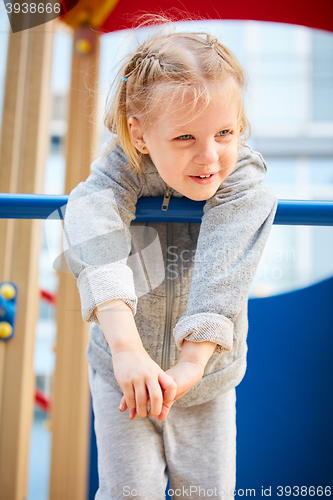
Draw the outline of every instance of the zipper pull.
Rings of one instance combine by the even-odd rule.
[[[169,204],[171,196],[171,188],[168,188],[164,195],[163,201],[161,209],[164,211],[167,211],[168,209]]]

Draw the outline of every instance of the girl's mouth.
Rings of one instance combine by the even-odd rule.
[[[216,174],[211,174],[207,177],[193,176],[189,176],[191,179],[200,184],[208,184],[212,182],[216,176],[218,174],[214,173]]]

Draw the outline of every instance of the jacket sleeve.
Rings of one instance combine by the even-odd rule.
[[[267,188],[261,185],[266,173],[266,165],[261,155],[252,151],[247,145],[241,149],[235,169],[221,185],[213,197],[206,202],[198,239],[193,272],[186,313],[177,323],[173,332],[177,346],[181,348],[184,339],[195,342],[209,341],[217,343],[215,353],[221,354],[232,349],[234,323],[245,301],[262,252],[274,219],[277,203],[275,195]]]
[[[94,311],[97,305],[112,299],[123,299],[130,307],[135,315],[137,302],[132,271],[126,262],[131,249],[131,239],[129,229],[130,222],[135,218],[136,204],[141,188],[140,175],[126,167],[128,162],[121,148],[113,149],[104,159],[99,159],[92,163],[91,174],[85,182],[81,182],[70,194],[67,205],[64,223],[64,245],[65,257],[70,270],[76,279],[81,301],[82,316],[85,321],[99,323]]]

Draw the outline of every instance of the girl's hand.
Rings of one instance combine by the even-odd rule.
[[[161,421],[165,419],[168,414],[173,403],[184,395],[195,385],[200,381],[204,373],[205,367],[216,346],[216,343],[208,341],[196,343],[184,340],[181,356],[177,364],[173,367],[165,372],[164,375],[171,376],[177,387],[176,392],[173,399],[169,399],[171,392],[165,393],[163,399],[163,405],[161,405],[161,412],[157,415],[149,413],[150,416],[155,416]],[[134,407],[126,405],[126,398],[122,397],[119,409],[125,411],[128,406],[130,407],[130,418],[134,419],[137,415],[141,416]]]
[[[167,403],[175,400],[177,387],[175,382],[172,377],[164,372],[150,357],[142,345],[138,343],[126,347],[126,350],[121,350],[114,353],[112,357],[115,376],[124,394],[119,409],[123,411],[130,407],[130,418],[134,419],[137,415],[144,418],[147,414],[147,405],[150,404],[149,416],[157,416],[161,414],[163,401]]]
[[[167,374],[171,376],[177,385],[177,389],[176,396],[173,402],[178,399],[179,399],[184,395],[195,385],[201,380],[204,373],[204,368],[201,364],[191,361],[187,361],[180,359],[177,364],[165,372]]]
[[[195,362],[189,361],[183,361],[180,359],[176,365],[165,372],[167,374],[171,376],[177,385],[177,392],[174,400],[170,402],[166,402],[163,405],[161,414],[157,416],[157,419],[161,421],[165,419],[169,412],[172,405],[175,401],[179,399],[183,396],[195,385],[201,380],[204,373],[204,367],[200,364]]]
[[[158,420],[164,420],[166,417],[174,401],[182,397],[184,395],[196,384],[200,381],[204,373],[205,368],[208,361],[215,349],[216,343],[208,341],[200,342],[192,342],[185,339],[183,343],[181,355],[177,364],[165,373],[170,374],[177,384],[177,391],[175,400],[171,402],[166,402],[163,406],[161,414],[157,416]]]
[[[179,399],[201,380],[204,372],[204,367],[200,364],[195,362],[179,360],[175,366],[165,372],[166,375],[171,376],[174,381],[177,385],[177,391],[173,400],[168,401],[164,398],[161,411],[158,415],[152,415],[150,411],[148,416],[156,416],[159,421],[163,421],[167,416],[173,403],[178,399]],[[125,396],[123,396],[119,407],[120,411],[125,411],[127,408]],[[129,413],[129,417],[134,420],[138,414],[135,408],[130,408]]]

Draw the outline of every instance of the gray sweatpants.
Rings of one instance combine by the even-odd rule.
[[[90,367],[89,377],[94,409],[98,454],[99,489],[94,500],[120,500],[128,498],[138,498],[148,500],[164,500],[169,468],[170,484],[169,493],[173,500],[189,498],[193,500],[210,498],[216,500],[224,500],[234,498],[236,449],[235,397],[235,388],[206,403],[185,408],[172,406],[167,418],[162,422],[148,416],[144,418],[129,419],[128,412],[122,413],[118,409],[122,393]]]

